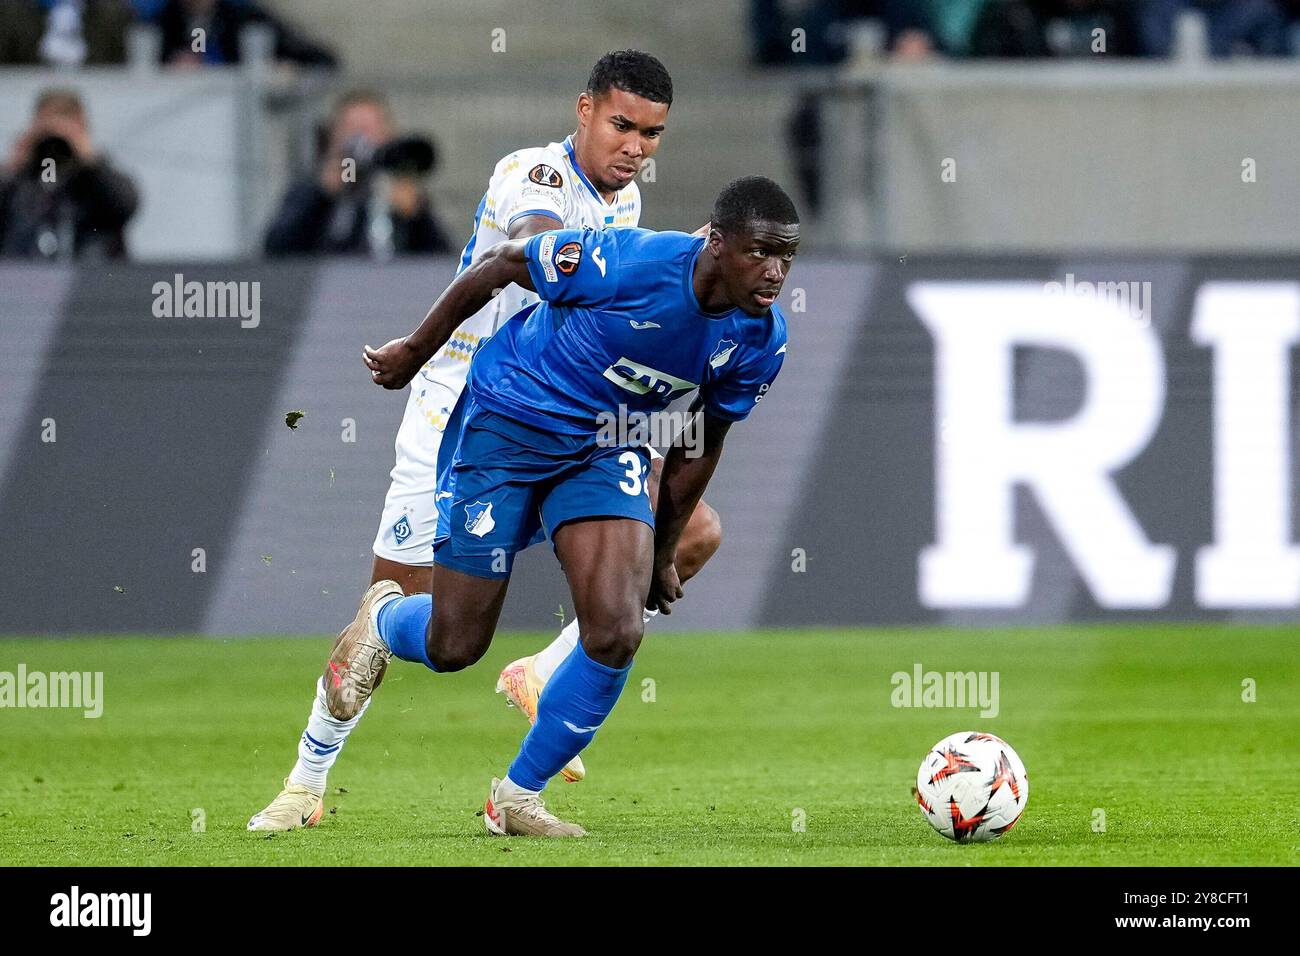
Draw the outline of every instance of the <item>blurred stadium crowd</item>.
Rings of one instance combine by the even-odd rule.
[[[403,131],[384,89],[347,89],[347,66],[331,45],[255,0],[0,0],[0,67],[45,68],[62,80],[43,89],[30,105],[10,103],[13,110],[30,109],[30,120],[0,153],[0,256],[33,258],[122,257],[129,253],[126,230],[141,203],[143,189],[100,148],[88,108],[72,81],[80,67],[116,67],[146,60],[165,70],[192,71],[234,66],[245,60],[250,27],[261,32],[266,57],[281,71],[329,76],[332,89],[342,90],[318,125],[314,157],[290,177],[261,238],[263,255],[354,254],[386,259],[395,255],[448,253],[456,250],[435,209],[428,182],[439,162],[432,134]],[[863,57],[911,61],[939,59],[1065,57],[1096,54],[1099,35],[1109,57],[1181,57],[1190,35],[1211,58],[1288,56],[1300,49],[1300,0],[748,0],[748,33],[752,64],[763,71],[797,68],[843,69]],[[824,189],[816,172],[822,121],[815,98],[804,98],[791,113],[786,134],[790,162],[808,210],[817,214]],[[352,179],[336,174],[344,157],[357,163]]]
[[[96,66],[125,64],[128,57],[128,29],[134,21],[156,24],[162,39],[156,55],[161,63],[177,67],[199,67],[238,63],[241,59],[241,35],[245,26],[256,23],[270,27],[275,39],[275,57],[279,61],[330,68],[339,66],[338,58],[328,47],[312,41],[255,0],[0,0],[0,65]],[[192,30],[203,29],[206,34],[203,50],[193,50]]]
[[[1300,18],[1300,0],[750,0],[750,21],[757,64],[814,64],[841,61],[849,51],[848,37],[856,26],[881,29],[886,48],[898,56],[1015,57],[1074,55],[1092,52],[1092,31],[1099,28],[1108,32],[1116,55],[1166,57],[1172,53],[1179,14],[1195,11],[1205,18],[1211,56],[1222,57],[1243,54],[1273,56],[1294,54]],[[242,29],[249,24],[263,24],[273,32],[276,61],[331,69],[340,67],[339,55],[254,0],[0,0],[0,65],[92,66],[127,62],[128,28],[134,22],[156,23],[161,33],[158,59],[169,66],[194,67],[240,63]],[[791,28],[802,27],[808,32],[807,57],[794,55],[789,39]],[[191,47],[193,29],[204,28],[208,41],[201,52]]]
[[[267,256],[320,253],[434,254],[453,251],[422,182],[436,164],[433,141],[425,135],[400,136],[391,108],[381,91],[356,89],[341,95],[319,133],[319,166],[297,177],[284,195],[280,209],[266,231],[264,247]],[[166,69],[191,70],[240,64],[247,27],[255,24],[270,31],[273,60],[282,67],[335,71],[341,66],[338,56],[253,0],[0,0],[0,66],[46,66],[63,70],[126,64],[132,23],[156,25],[155,61]],[[95,146],[85,103],[73,88],[51,87],[36,97],[29,124],[10,146],[0,182],[0,256],[48,258],[91,255],[110,258],[127,255],[125,230],[139,204],[138,186]],[[372,196],[369,173],[379,168],[388,173],[384,197]],[[338,175],[343,157],[356,161],[353,177]]]
[[[1300,0],[816,0],[810,4],[791,0],[752,0],[751,17],[756,62],[768,64],[812,65],[840,62],[849,57],[856,41],[881,47],[898,58],[955,57],[1033,57],[1078,56],[1097,52],[1095,30],[1106,31],[1106,53],[1119,56],[1168,57],[1175,53],[1179,16],[1190,13],[1203,17],[1209,53],[1216,58],[1238,55],[1292,56],[1300,45]],[[795,56],[789,42],[790,29],[801,25],[808,31],[808,56]]]

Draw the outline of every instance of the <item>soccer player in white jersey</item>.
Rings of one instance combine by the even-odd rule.
[[[673,97],[670,74],[654,56],[636,51],[617,51],[600,58],[576,104],[578,129],[561,143],[519,150],[500,160],[475,213],[472,234],[461,255],[458,273],[494,244],[558,228],[637,227],[641,203],[635,176],[657,149]],[[372,583],[395,580],[408,595],[431,591],[436,517],[437,459],[447,420],[464,388],[473,353],[511,316],[538,298],[513,283],[461,326],[412,381],[405,413],[396,440],[396,463],[373,548]],[[313,826],[320,820],[328,771],[370,702],[358,703],[338,677],[348,665],[333,652],[317,685],[311,716],[299,743],[297,761],[277,798],[249,821],[249,830],[284,830]],[[541,652],[506,665],[496,688],[533,723],[542,687],[579,640],[576,618]],[[702,501],[693,513],[678,546],[676,567],[683,582],[698,572],[720,545],[720,525],[717,513]],[[577,756],[560,773],[573,783],[586,774]],[[655,460],[650,492],[655,498],[662,459]]]

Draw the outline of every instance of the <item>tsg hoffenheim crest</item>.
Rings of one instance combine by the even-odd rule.
[[[492,504],[477,501],[466,506],[466,529],[470,534],[482,538],[491,532],[495,526],[495,521],[492,515]]]
[[[709,360],[709,364],[711,368],[716,369],[726,363],[732,353],[737,348],[737,343],[731,340],[724,339],[720,342]]]

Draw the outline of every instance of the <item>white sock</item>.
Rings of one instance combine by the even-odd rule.
[[[318,795],[324,795],[327,775],[337,759],[342,747],[370,704],[370,699],[366,700],[358,714],[350,720],[340,721],[331,716],[327,706],[323,681],[318,678],[316,695],[309,720],[298,746],[298,760],[289,775],[290,782],[304,786]]]
[[[385,647],[389,647],[387,643],[379,629],[378,619],[381,610],[393,601],[398,600],[406,595],[400,594],[394,594],[372,606],[369,616],[376,632],[379,636],[380,641]]]
[[[533,666],[538,678],[542,683],[546,683],[559,665],[573,650],[579,640],[579,626],[576,618],[568,623],[551,643],[534,657]]]
[[[577,618],[567,624],[553,642],[535,656],[533,662],[534,669],[540,681],[546,683],[559,665],[574,649],[579,639],[579,628]],[[642,622],[648,624],[651,619],[658,614],[658,610],[644,609]]]
[[[517,784],[507,775],[499,783],[493,799],[498,802],[508,802],[513,798],[520,796],[536,796],[540,791],[529,790]]]

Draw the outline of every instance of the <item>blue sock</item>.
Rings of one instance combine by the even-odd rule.
[[[432,612],[432,596],[428,594],[418,594],[389,601],[380,608],[377,619],[379,633],[397,658],[407,661],[422,664],[432,670],[438,670],[428,658],[426,641]]]
[[[515,784],[530,790],[538,791],[591,741],[596,730],[611,711],[625,684],[632,664],[618,670],[592,660],[579,643],[556,669],[547,683],[539,701],[538,719],[526,737],[517,756],[509,768],[508,775]]]

